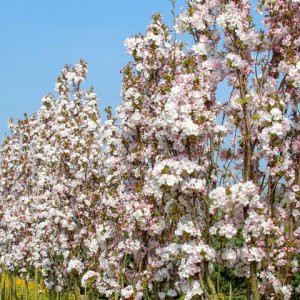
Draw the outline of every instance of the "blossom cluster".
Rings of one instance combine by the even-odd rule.
[[[102,123],[98,108],[98,99],[93,89],[83,90],[82,85],[88,74],[85,60],[74,66],[66,66],[57,80],[56,94],[43,97],[39,112],[22,120],[8,123],[12,132],[5,138],[1,151],[0,177],[0,262],[4,270],[27,278],[33,268],[39,271],[47,288],[58,293],[72,286],[77,297],[82,289],[93,295],[110,299],[220,299],[224,293],[232,296],[232,290],[250,299],[295,299],[299,297],[300,201],[300,120],[299,112],[300,54],[300,3],[292,0],[258,1],[257,10],[263,17],[263,29],[257,28],[252,15],[251,0],[189,0],[186,8],[175,19],[174,28],[167,27],[160,14],[155,14],[145,33],[126,39],[125,45],[133,60],[123,68],[122,101],[114,113],[107,107],[107,119]],[[226,82],[231,90],[228,99],[219,98],[220,87]]]

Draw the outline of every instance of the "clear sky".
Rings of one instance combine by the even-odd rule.
[[[0,85],[1,89],[0,98],[0,140],[2,140],[7,129],[7,122],[10,117],[16,118],[22,118],[24,112],[32,113],[38,110],[41,98],[53,89],[56,78],[65,64],[73,64],[78,62],[80,58],[84,58],[89,64],[88,84],[93,85],[100,99],[100,106],[102,111],[108,105],[115,107],[119,102],[121,80],[120,71],[130,58],[127,54],[123,44],[125,39],[134,34],[144,31],[151,18],[151,14],[158,11],[162,12],[165,16],[166,21],[171,21],[170,3],[166,0],[49,0],[0,0]]]
[[[151,18],[151,14],[155,12],[162,12],[166,21],[170,23],[172,19],[170,11],[171,7],[168,0],[0,0],[0,85],[1,89],[0,98],[0,140],[2,140],[7,129],[7,121],[11,116],[15,119],[23,117],[24,111],[30,114],[38,110],[41,98],[49,92],[53,91],[56,78],[65,64],[73,64],[78,62],[80,58],[84,58],[89,64],[89,71],[88,84],[93,85],[100,99],[100,106],[102,111],[108,104],[115,108],[120,101],[120,90],[121,80],[120,71],[130,58],[126,53],[123,43],[126,38],[134,34],[144,31]],[[184,0],[177,0],[178,8],[183,5]]]

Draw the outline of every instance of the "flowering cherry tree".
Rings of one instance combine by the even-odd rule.
[[[4,273],[30,277],[32,269],[49,290],[51,297],[72,291],[78,299],[81,292],[107,299],[223,299],[225,295],[242,299],[298,299],[300,291],[299,271],[300,223],[300,131],[298,103],[300,96],[300,3],[292,0],[258,0],[256,10],[263,22],[259,27],[249,0],[188,0],[184,10],[175,17],[173,29],[166,25],[160,14],[155,14],[145,33],[126,39],[125,45],[133,60],[123,69],[122,100],[114,116],[110,108],[106,108],[107,120],[101,124],[97,103],[97,97],[92,89],[85,91],[80,88],[87,75],[87,64],[83,61],[73,67],[66,65],[57,81],[56,88],[59,96],[49,95],[43,98],[41,109],[34,115],[10,124],[11,133],[3,142],[0,172],[0,234],[1,262]],[[226,82],[230,89],[230,96],[218,98],[220,87]]]

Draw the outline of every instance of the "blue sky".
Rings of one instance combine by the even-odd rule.
[[[41,98],[53,89],[56,78],[65,64],[74,64],[82,57],[89,62],[89,71],[88,84],[93,85],[100,99],[101,110],[108,105],[116,107],[120,100],[119,96],[121,81],[120,71],[130,58],[126,53],[123,43],[125,38],[139,32],[144,32],[152,13],[159,11],[165,15],[167,21],[171,21],[170,4],[167,0],[116,0],[112,1],[96,0],[0,0],[0,35],[1,39],[0,56],[0,80],[1,84],[0,103],[0,139],[2,140],[7,129],[7,122],[10,117],[16,118],[22,118],[24,112],[32,113],[38,110]]]
[[[100,99],[100,106],[102,111],[108,104],[115,108],[120,100],[119,96],[121,81],[120,71],[130,58],[126,53],[123,43],[125,38],[140,32],[144,32],[153,12],[162,12],[166,21],[171,23],[172,17],[170,11],[171,7],[168,0],[116,0],[112,1],[96,0],[0,0],[0,35],[1,39],[0,56],[0,80],[1,84],[0,103],[0,140],[2,140],[7,129],[7,121],[11,116],[15,119],[23,117],[24,111],[30,114],[38,110],[41,98],[49,92],[53,91],[55,80],[64,65],[77,63],[81,57],[89,62],[89,71],[88,84],[93,85]],[[185,1],[177,0],[179,8]]]

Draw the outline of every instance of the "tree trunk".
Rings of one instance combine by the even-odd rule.
[[[257,263],[255,262],[251,262],[250,265],[250,276],[249,280],[251,291],[252,296],[252,300],[260,300],[260,296],[258,287],[257,274]]]

